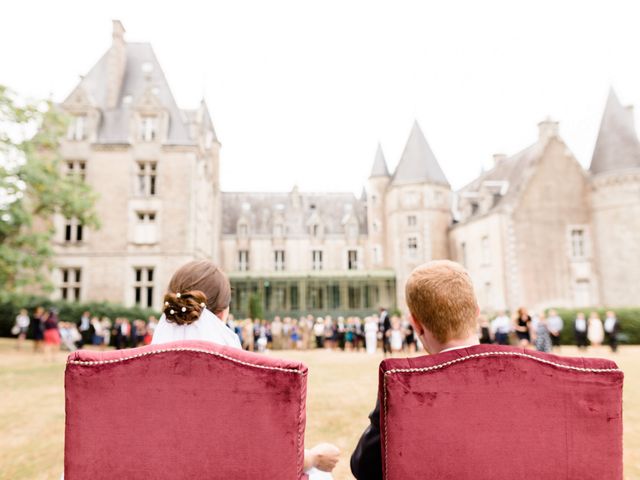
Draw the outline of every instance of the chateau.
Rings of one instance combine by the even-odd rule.
[[[365,314],[381,306],[404,308],[404,283],[412,268],[430,259],[449,258],[463,263],[471,272],[483,310],[556,306],[637,305],[640,280],[640,147],[631,110],[621,104],[613,91],[609,93],[590,169],[585,172],[560,136],[556,121],[541,121],[536,142],[512,156],[494,155],[494,167],[460,190],[454,192],[418,124],[414,124],[397,168],[391,173],[379,145],[361,198],[350,193],[276,192],[272,193],[220,192],[220,145],[205,101],[195,111],[178,108],[150,44],[125,42],[122,24],[114,20],[112,45],[61,105],[71,118],[68,134],[60,143],[65,173],[82,177],[99,195],[96,209],[103,227],[91,231],[72,219],[56,218],[56,297],[74,301],[105,300],[159,309],[171,274],[182,264],[192,259],[211,258],[228,273],[234,288],[231,311],[238,316],[247,315],[250,296],[261,300],[267,318],[277,314]]]

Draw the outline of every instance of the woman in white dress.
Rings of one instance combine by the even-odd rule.
[[[226,325],[231,297],[231,288],[227,276],[214,264],[208,260],[191,261],[180,268],[170,280],[168,291],[164,298],[164,312],[155,329],[151,344],[157,344],[182,340],[202,340],[242,349],[238,336]],[[339,458],[339,449],[333,445],[324,443],[309,449],[305,449],[304,462],[305,471],[311,480],[332,479],[331,473]]]
[[[369,354],[375,354],[377,347],[377,337],[379,329],[377,319],[374,317],[366,317],[364,328],[366,351]]]
[[[603,343],[604,337],[604,330],[602,322],[596,312],[592,312],[590,315],[588,324],[587,337],[592,346],[599,346]]]
[[[394,316],[392,319],[392,328],[390,332],[390,343],[391,349],[393,353],[397,353],[402,351],[403,343],[404,338],[400,326],[400,322],[399,318]]]

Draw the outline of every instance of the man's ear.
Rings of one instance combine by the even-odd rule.
[[[409,311],[408,318],[409,320],[414,329],[415,333],[419,336],[423,335],[424,331],[424,326],[414,318],[412,314]]]

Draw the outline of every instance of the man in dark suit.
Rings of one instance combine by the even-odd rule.
[[[384,355],[391,354],[390,338],[391,324],[390,318],[387,310],[383,307],[380,308],[379,323],[379,329],[382,334],[383,348]]]
[[[619,323],[618,319],[613,311],[607,311],[604,325],[604,329],[608,338],[609,344],[612,352],[616,352],[618,345]]]
[[[476,328],[476,319],[480,313],[470,277],[464,268],[458,264],[447,260],[441,260],[427,263],[418,267],[413,271],[406,284],[406,296],[409,313],[409,319],[418,337],[428,352],[434,354],[479,344]],[[380,406],[379,398],[374,409],[369,416],[370,424],[363,433],[351,457],[351,470],[357,480],[373,480],[382,479],[382,465],[380,435]]]

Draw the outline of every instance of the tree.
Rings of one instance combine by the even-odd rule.
[[[59,213],[66,218],[75,218],[80,224],[98,229],[99,223],[94,210],[96,195],[80,178],[67,176],[62,172],[59,151],[59,140],[66,131],[67,119],[51,101],[41,102],[25,102],[5,86],[0,85],[0,287],[4,293],[15,293],[28,284],[35,284],[47,291],[50,287],[47,272],[52,267],[54,227],[53,216]]]

